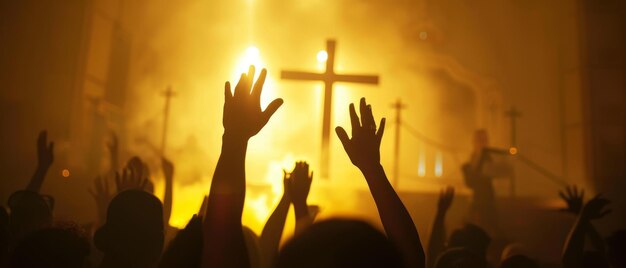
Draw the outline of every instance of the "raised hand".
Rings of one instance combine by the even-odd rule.
[[[287,171],[283,169],[283,194],[282,198],[286,199],[287,201],[291,202],[292,198],[291,199],[292,193],[291,195],[292,189],[292,181],[290,177],[291,174],[287,172]]]
[[[173,163],[169,160],[163,157],[161,163],[162,168],[165,179],[167,180],[168,178],[170,181],[173,177],[174,171],[174,167]]]
[[[361,117],[360,121],[355,109],[354,104],[350,104],[349,110],[350,114],[352,130],[352,138],[349,138],[345,130],[341,127],[336,127],[336,132],[343,145],[345,150],[353,164],[362,170],[369,167],[375,166],[380,164],[380,155],[379,151],[382,137],[384,132],[385,122],[385,118],[381,119],[377,132],[377,127],[373,116],[371,106],[366,103],[365,98],[361,98],[360,103],[360,111]]]
[[[583,207],[581,211],[581,218],[588,220],[592,220],[599,219],[605,216],[612,211],[604,208],[611,202],[609,200],[604,198],[600,195],[596,195],[593,199],[589,200]]]
[[[47,138],[47,131],[44,130],[39,133],[37,141],[37,160],[38,158],[37,166],[34,173],[31,178],[26,188],[28,190],[36,192],[39,192],[44,180],[48,170],[54,161],[54,153],[53,155],[54,143],[52,142],[48,143]]]
[[[107,181],[100,176],[98,176],[94,181],[94,189],[88,189],[88,191],[93,198],[96,203],[97,209],[98,211],[99,223],[104,223],[106,219],[106,213],[108,205],[111,199],[113,194],[110,192],[109,187]]]
[[[438,210],[442,212],[446,212],[452,204],[454,197],[455,191],[454,187],[448,186],[440,191],[440,194],[438,202]]]
[[[148,178],[143,174],[142,169],[128,168],[124,168],[121,173],[117,171],[115,175],[115,180],[118,193],[130,189],[145,190],[148,184]]]
[[[38,137],[37,144],[38,163],[38,167],[43,168],[49,168],[52,164],[54,160],[53,147],[54,149],[54,142],[47,143],[47,131],[44,130],[40,132]]]
[[[573,186],[568,186],[565,188],[565,192],[559,190],[559,196],[566,202],[567,207],[560,210],[567,212],[577,215],[579,214],[583,206],[584,198],[584,190],[582,189],[579,190],[574,184]]]
[[[265,69],[262,70],[255,84],[254,79],[255,70],[254,66],[250,66],[248,73],[243,73],[233,93],[232,94],[230,82],[225,83],[225,99],[223,119],[223,125],[225,129],[225,135],[238,137],[246,140],[255,135],[265,126],[269,119],[283,103],[283,99],[276,99],[270,103],[264,111],[260,108],[260,98],[267,73]]]
[[[291,181],[291,197],[295,206],[298,205],[302,205],[306,206],[306,201],[310,191],[313,176],[313,172],[309,172],[309,167],[308,163],[303,161],[299,162],[296,162],[296,165],[293,171],[290,175]]]

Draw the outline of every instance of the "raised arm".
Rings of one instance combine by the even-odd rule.
[[[565,243],[562,258],[563,266],[566,268],[573,268],[582,267],[585,242],[585,236],[591,224],[591,220],[600,219],[610,212],[610,210],[605,210],[605,208],[610,202],[598,195],[584,205],[574,225],[571,230]]]
[[[162,160],[162,168],[164,176],[165,182],[165,189],[163,203],[163,210],[164,224],[169,226],[169,221],[171,216],[173,203],[173,185],[174,167],[173,163],[169,160],[163,157]]]
[[[284,187],[283,194],[277,206],[268,219],[263,229],[259,240],[262,262],[262,267],[273,267],[273,261],[277,254],[281,238],[290,206],[291,202],[290,191],[291,181],[286,171],[284,171],[283,183]]]
[[[371,107],[367,105],[363,97],[360,102],[360,108],[361,120],[357,115],[353,103],[349,107],[352,129],[352,138],[349,138],[345,130],[341,127],[336,128],[337,134],[352,163],[361,170],[372,194],[380,216],[385,231],[390,240],[395,243],[402,254],[407,267],[425,267],[425,254],[416,228],[407,210],[389,182],[380,161],[380,154],[379,150],[384,130],[385,119],[383,118],[377,131]]]
[[[249,267],[249,261],[242,231],[242,225],[241,220],[245,196],[245,159],[248,140],[262,129],[274,113],[283,103],[282,99],[275,100],[269,104],[265,111],[260,110],[260,97],[266,76],[266,69],[262,70],[258,80],[254,84],[254,67],[252,66],[247,74],[242,74],[233,94],[228,81],[225,86],[225,98],[223,118],[224,133],[222,139],[221,153],[214,174],[209,194],[209,200],[203,226],[204,242],[202,267]]]
[[[53,152],[54,144],[53,142],[47,143],[47,131],[40,131],[37,142],[37,149],[38,161],[36,169],[29,183],[25,189],[36,192],[40,191],[42,185],[48,170],[52,164],[54,160],[54,156]]]
[[[295,167],[291,175],[292,179],[292,196],[296,221],[295,232],[297,235],[313,223],[313,219],[309,212],[309,207],[307,201],[311,186],[313,174],[309,172],[309,165],[305,162],[297,162]]]
[[[436,260],[439,255],[444,251],[446,238],[445,221],[445,217],[448,210],[452,203],[454,196],[454,188],[449,186],[441,190],[439,198],[437,210],[434,221],[429,242],[428,248],[427,263],[429,268],[434,266]]]

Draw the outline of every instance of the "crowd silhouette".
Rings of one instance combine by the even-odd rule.
[[[255,82],[255,69],[252,65],[247,73],[243,73],[233,91],[228,81],[224,87],[223,127],[222,146],[208,196],[198,196],[203,200],[201,209],[191,217],[185,228],[180,230],[168,225],[172,209],[173,184],[175,167],[169,159],[162,159],[162,169],[165,176],[165,191],[162,203],[155,195],[148,166],[138,157],[131,158],[121,169],[116,166],[119,148],[115,136],[107,146],[111,154],[111,171],[96,178],[90,193],[95,201],[98,220],[94,233],[77,224],[54,221],[54,197],[39,193],[47,172],[54,160],[54,142],[49,142],[46,131],[41,132],[37,141],[38,160],[36,170],[25,189],[14,192],[0,211],[0,266],[5,267],[415,267],[444,268],[467,267],[542,267],[542,262],[525,253],[521,246],[509,245],[497,263],[489,262],[487,256],[492,239],[483,227],[469,223],[447,234],[445,224],[447,212],[453,204],[456,189],[448,186],[441,191],[428,245],[425,251],[418,231],[409,212],[390,183],[380,159],[380,147],[385,128],[385,117],[377,123],[371,106],[361,97],[358,108],[352,103],[349,107],[351,130],[350,134],[342,127],[336,127],[336,134],[352,164],[361,172],[375,203],[383,228],[379,230],[366,221],[348,218],[316,219],[318,207],[307,202],[314,176],[306,162],[296,162],[294,170],[283,172],[283,194],[259,236],[245,226],[242,217],[246,192],[246,151],[251,138],[261,131],[283,103],[282,99],[273,100],[264,110],[259,103],[267,73],[264,68]],[[618,230],[605,239],[594,228],[593,222],[610,214],[609,201],[599,195],[585,202],[584,190],[569,186],[559,194],[566,204],[563,210],[577,217],[563,246],[562,267],[626,267],[626,230]],[[289,210],[292,204],[295,212],[295,234],[281,247],[281,241]],[[481,179],[478,175],[471,184],[493,193],[490,183],[480,186]],[[104,176],[114,177],[115,185],[111,189]],[[492,195],[480,202],[494,202]],[[587,237],[593,248],[586,248]]]

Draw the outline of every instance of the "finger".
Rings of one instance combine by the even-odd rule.
[[[369,123],[374,131],[376,130],[376,124],[373,115],[373,111],[371,105],[367,105],[367,116]]]
[[[352,102],[349,107],[349,111],[351,120],[352,132],[352,136],[354,137],[355,135],[361,127],[359,120],[359,118],[355,110],[354,104]]]
[[[254,97],[254,99],[260,100],[260,98],[264,84],[266,79],[267,71],[266,69],[262,69],[261,73],[260,73],[259,77],[254,85],[252,90],[252,94]]]
[[[271,102],[263,112],[265,119],[264,119],[266,124],[267,123],[273,114],[282,106],[284,102],[283,99],[279,98]]]
[[[315,172],[311,171],[309,177],[309,181],[312,181],[314,173]]]
[[[558,191],[560,192],[558,193],[561,198],[567,202],[568,200],[568,199],[562,191]]]
[[[47,131],[44,130],[39,133],[37,141],[38,148],[45,148],[46,144],[47,136]]]
[[[380,145],[384,132],[386,122],[386,118],[382,118],[377,132],[376,135],[378,140],[378,144]]]
[[[225,92],[224,90],[225,97],[225,101],[229,101],[233,96],[231,89],[231,86],[229,81],[228,81],[226,82],[225,83]]]
[[[342,144],[345,150],[347,151],[348,145],[350,140],[345,130],[341,127],[336,127],[335,129],[336,133]]]
[[[246,73],[242,73],[238,82],[235,88],[234,93],[234,97],[237,97],[243,95],[244,92],[246,87],[246,83],[247,77]]]
[[[567,186],[566,188],[567,196],[570,197],[572,196],[572,191],[571,186]]]
[[[367,115],[367,106],[365,98],[361,98],[360,101],[359,106],[361,119],[361,123],[362,127],[366,129],[370,129],[371,127],[369,119]]]
[[[603,217],[612,212],[612,210],[608,209],[604,211],[599,214],[599,217]]]

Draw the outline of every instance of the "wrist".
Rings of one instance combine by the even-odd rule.
[[[380,173],[385,171],[380,163],[375,163],[377,164],[371,164],[358,166],[359,170],[366,176],[367,179],[367,175]]]
[[[225,131],[222,137],[223,146],[231,146],[242,147],[246,147],[249,139],[240,135],[238,135]]]

